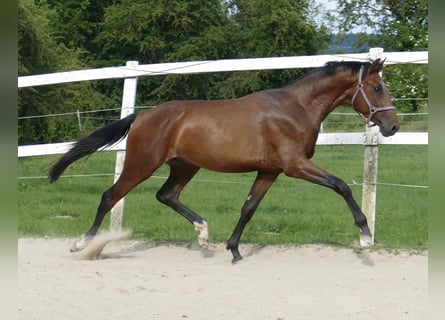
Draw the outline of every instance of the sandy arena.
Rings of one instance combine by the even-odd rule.
[[[313,245],[309,246],[256,246],[241,244],[240,250],[245,259],[232,266],[230,252],[226,251],[223,244],[211,244],[207,250],[194,245],[157,244],[144,241],[120,241],[106,246],[99,259],[90,261],[75,259],[69,250],[74,239],[43,239],[23,238],[18,240],[18,318],[27,320],[68,319],[108,319],[217,320],[221,319],[260,320],[287,320],[300,319],[319,320],[372,319],[417,320],[426,318],[428,302],[428,253],[415,254],[406,252],[391,253],[366,250],[358,253],[353,250]]]

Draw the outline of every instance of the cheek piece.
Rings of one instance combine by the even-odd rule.
[[[364,66],[362,65],[360,69],[357,88],[352,98],[352,106],[361,116],[365,116],[355,108],[354,105],[355,100],[359,93],[360,93],[365,101],[369,108],[369,114],[367,118],[366,119],[366,124],[369,128],[369,126],[373,126],[376,124],[370,125],[370,123],[374,115],[378,112],[390,110],[394,110],[396,109],[393,105],[380,107],[377,107],[372,104],[366,94],[366,93],[363,88],[363,76]]]

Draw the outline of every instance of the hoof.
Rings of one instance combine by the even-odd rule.
[[[70,250],[70,252],[77,252],[83,250],[88,244],[91,240],[91,238],[87,237],[84,236],[84,235],[78,240],[74,241]]]
[[[198,242],[199,246],[207,248],[209,244],[209,240],[208,225],[206,221],[201,222],[203,223],[194,222],[195,230],[197,233],[198,231]]]
[[[233,265],[242,260],[244,258],[240,255],[238,256],[233,258],[232,261],[232,265]]]
[[[233,254],[232,264],[236,264],[239,261],[243,259],[243,258],[239,252],[238,248],[231,248],[227,247],[228,250],[231,250],[232,256]]]

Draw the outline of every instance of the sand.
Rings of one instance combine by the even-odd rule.
[[[240,250],[245,258],[235,265],[231,265],[231,253],[225,250],[224,245],[211,243],[207,250],[192,245],[127,240],[108,244],[97,260],[78,260],[69,250],[74,239],[36,238],[20,238],[18,244],[18,318],[27,320],[38,319],[108,319],[164,319],[216,320],[223,319],[259,320],[322,319],[361,319],[408,319],[417,320],[426,318],[428,302],[428,253],[422,253],[343,249],[317,245],[303,246],[257,246],[241,244]]]

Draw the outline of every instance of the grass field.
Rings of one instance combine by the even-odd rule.
[[[18,184],[18,235],[47,236],[80,236],[91,226],[102,192],[112,185],[113,176],[73,177],[69,175],[83,175],[113,172],[115,154],[111,152],[101,152],[75,162],[54,185],[49,183],[44,177],[57,156],[50,156],[19,159]],[[353,224],[352,215],[341,197],[331,190],[299,180],[292,179],[282,175],[267,194],[244,233],[242,241],[262,244],[291,243],[297,244],[318,243],[349,246],[357,242],[358,230]],[[382,184],[378,186],[376,226],[376,247],[423,249],[427,248],[427,220],[428,216],[427,199],[428,189],[397,186]],[[211,242],[227,241],[238,219],[240,210],[256,174],[223,174],[201,170],[184,191],[180,200],[208,220]],[[157,202],[154,195],[168,176],[168,167],[164,166],[157,171],[154,176],[133,190],[126,198],[124,220],[124,227],[132,229],[136,238],[173,241],[196,241],[196,235],[189,223],[169,208]],[[427,146],[379,146],[379,183],[389,183],[427,186]],[[362,182],[363,166],[363,146],[319,146],[313,161],[350,184],[357,203],[361,203],[361,186],[352,182]],[[109,228],[109,215],[103,223],[103,229]]]

